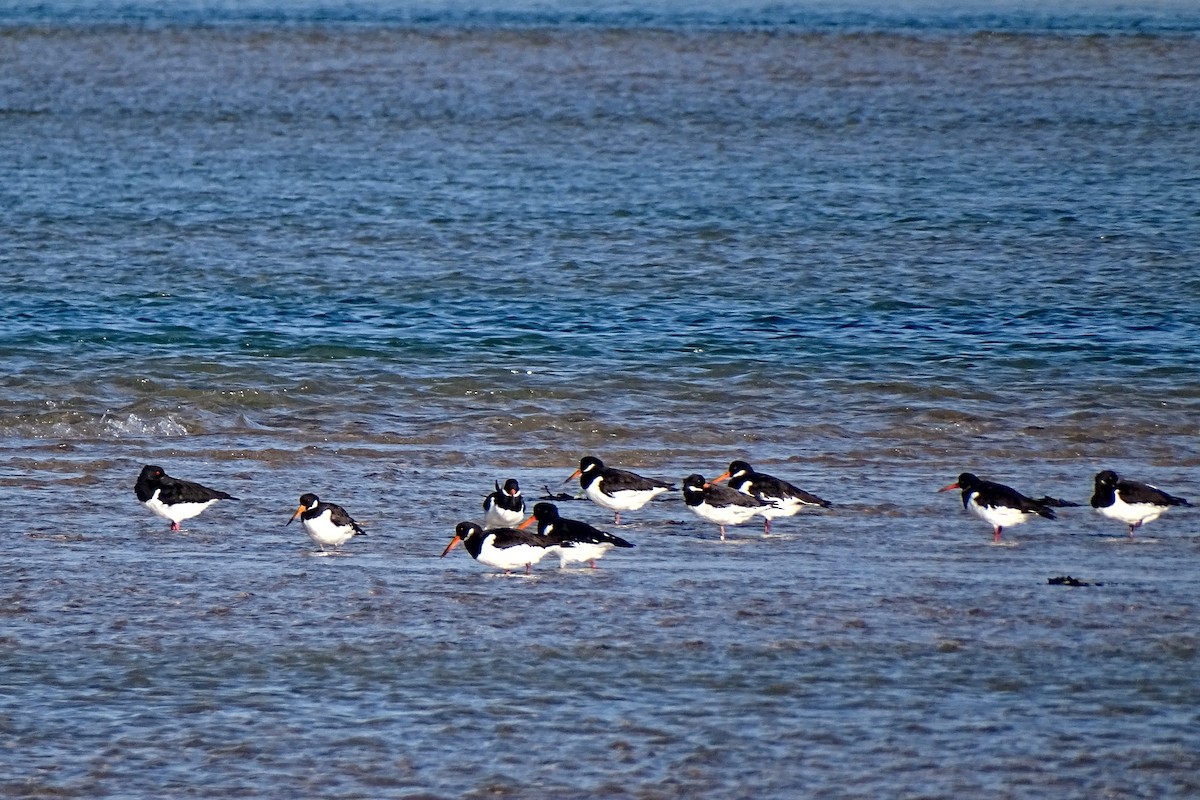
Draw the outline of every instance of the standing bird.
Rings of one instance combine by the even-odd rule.
[[[510,478],[506,480],[503,490],[496,481],[496,490],[485,497],[483,501],[485,516],[483,525],[484,529],[489,529],[503,527],[513,527],[525,520],[525,504],[517,479]]]
[[[791,516],[799,512],[803,507],[815,507],[830,508],[832,503],[797,487],[783,480],[764,473],[756,472],[746,461],[736,460],[731,462],[727,471],[709,483],[716,484],[729,478],[729,486],[742,493],[772,504],[772,507],[761,512],[764,518],[764,534],[770,534],[772,518]]]
[[[1133,538],[1135,530],[1145,523],[1153,521],[1172,506],[1191,506],[1190,502],[1185,499],[1171,495],[1151,485],[1121,478],[1114,471],[1106,470],[1095,475],[1095,490],[1090,502],[1092,507],[1105,516],[1122,522],[1129,526],[1129,538]]]
[[[326,545],[337,548],[355,535],[366,535],[366,533],[342,507],[336,504],[321,502],[316,494],[306,493],[299,499],[299,507],[285,525],[286,526],[299,517],[308,535],[324,553]]]
[[[693,474],[684,478],[682,491],[685,503],[692,511],[705,520],[718,524],[720,528],[721,541],[725,541],[725,526],[742,524],[757,514],[762,514],[773,505],[750,495],[739,492],[729,487],[708,482],[700,474]]]
[[[624,470],[606,467],[601,460],[592,456],[585,456],[580,461],[580,467],[562,482],[564,483],[578,477],[586,496],[596,504],[615,512],[614,525],[620,525],[620,512],[638,510],[656,496],[665,492],[676,490],[672,483],[646,477]]]
[[[597,529],[584,522],[561,517],[556,506],[550,503],[541,502],[534,505],[532,517],[521,525],[522,529],[534,520],[538,522],[538,534],[559,547],[560,569],[571,563],[590,562],[592,569],[596,568],[595,562],[613,548],[633,548],[633,544],[622,538]]]
[[[200,484],[170,477],[160,466],[146,465],[142,469],[135,485],[135,493],[139,501],[157,516],[170,520],[172,531],[181,531],[181,521],[197,516],[215,502],[225,499],[236,500],[232,495],[208,488]]]
[[[509,571],[524,566],[527,574],[531,572],[531,568],[545,556],[558,551],[558,546],[534,532],[509,528],[498,528],[484,531],[477,523],[463,521],[458,524],[454,536],[441,555],[445,557],[460,541],[473,559],[486,565]]]
[[[942,492],[955,489],[961,489],[963,506],[993,526],[995,544],[1000,541],[1003,528],[1025,523],[1033,514],[1052,520],[1056,519],[1055,513],[1050,509],[1050,505],[1074,505],[1048,497],[1036,501],[1005,485],[983,480],[971,473],[961,473],[957,481],[938,490]]]

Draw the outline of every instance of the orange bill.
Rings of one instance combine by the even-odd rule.
[[[461,537],[456,534],[442,553],[440,557],[445,557],[450,551],[462,541]]]
[[[307,510],[307,508],[305,505],[301,504],[297,510],[288,521],[285,526],[289,525],[293,521]]]

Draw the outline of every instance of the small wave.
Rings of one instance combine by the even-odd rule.
[[[169,416],[159,420],[146,420],[136,414],[130,414],[122,418],[105,416],[101,419],[102,433],[118,438],[148,436],[185,436],[189,434],[188,429],[182,424]]]
[[[38,415],[21,415],[0,422],[0,432],[9,437],[41,439],[99,439],[103,440],[156,437],[182,437],[193,433],[184,424],[168,415],[161,418],[147,418],[135,413],[123,414],[90,414],[79,412],[52,412]]]

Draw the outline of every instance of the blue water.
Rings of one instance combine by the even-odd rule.
[[[161,3],[129,2],[125,0],[53,0],[49,2],[13,2],[0,9],[0,23],[72,25],[110,24],[147,26],[235,25],[444,26],[478,29],[543,27],[654,28],[694,28],[823,31],[838,33],[871,31],[1024,32],[1064,32],[1072,34],[1194,33],[1200,23],[1200,11],[1188,0],[1155,0],[1133,4],[1116,0],[1060,0],[1054,3],[929,0],[897,4],[870,0],[852,0],[776,3],[748,0],[682,3],[675,0],[594,3],[538,0],[485,3],[474,0],[450,0],[401,3],[379,0],[342,3],[325,0],[173,0]]]
[[[1108,467],[1197,501],[1200,321],[1200,13],[1188,3],[651,3],[80,3],[10,3],[0,10],[0,364],[0,465],[9,540],[0,557],[0,794],[15,797],[1033,797],[1197,795],[1196,513],[1177,508],[1130,537],[1087,507],[1093,474]],[[719,474],[737,457],[834,501],[834,509],[731,529],[728,543],[671,495],[621,520],[583,500],[561,501],[564,513],[613,530],[638,545],[586,570],[539,565],[529,577],[494,575],[461,551],[439,560],[458,520],[476,518],[493,481],[517,476],[530,499],[556,492],[584,453],[660,478]],[[1002,545],[942,487],[963,470],[1084,504],[1006,531]],[[135,501],[132,483],[145,462],[235,494],[172,534]],[[369,532],[325,558],[287,519],[306,491],[345,506]],[[1068,573],[1095,585],[1074,589],[1046,583]]]

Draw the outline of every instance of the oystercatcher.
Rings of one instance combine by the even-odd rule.
[[[1052,520],[1056,519],[1055,513],[1050,509],[1050,505],[1066,506],[1071,504],[1048,497],[1036,501],[1005,485],[983,480],[971,473],[961,473],[957,481],[938,490],[942,492],[957,489],[961,489],[963,506],[993,526],[994,530],[994,542],[1000,542],[1002,529],[1026,522],[1031,516],[1036,515]]]
[[[1133,538],[1135,530],[1145,523],[1153,521],[1172,506],[1191,506],[1190,502],[1185,499],[1171,495],[1154,486],[1122,478],[1114,471],[1106,470],[1095,475],[1095,490],[1090,502],[1092,507],[1105,516],[1125,523],[1129,528],[1129,537]]]
[[[692,474],[683,479],[683,498],[688,507],[701,518],[719,525],[721,534],[721,541],[725,541],[725,526],[742,524],[757,514],[763,514],[772,504],[726,486],[707,482],[700,474]]]
[[[161,466],[146,465],[142,469],[135,485],[135,495],[152,513],[171,521],[171,531],[181,531],[180,522],[198,515],[218,500],[234,500],[239,499],[227,493],[209,488],[194,482],[173,478],[167,475]]]
[[[756,472],[749,463],[741,460],[731,462],[727,471],[709,483],[716,484],[728,479],[730,487],[740,492],[771,504],[771,507],[761,512],[764,518],[764,534],[770,534],[772,518],[792,516],[805,507],[831,508],[832,503],[797,487],[781,479],[764,473]]]
[[[289,525],[299,516],[308,535],[324,553],[326,545],[337,548],[355,535],[367,534],[341,506],[320,501],[317,495],[308,492],[299,499],[299,507],[285,525]]]
[[[674,484],[660,480],[644,477],[628,471],[605,466],[601,460],[592,456],[585,456],[580,461],[580,466],[564,483],[578,477],[586,496],[596,504],[615,512],[614,524],[620,525],[620,512],[638,510],[656,496],[675,489]]]
[[[509,571],[523,566],[528,575],[533,565],[550,553],[558,553],[558,545],[532,531],[504,528],[485,530],[475,523],[463,521],[458,524],[454,536],[441,555],[445,557],[460,541],[473,559],[486,565]]]
[[[506,480],[503,490],[496,481],[496,490],[485,497],[483,501],[485,516],[483,525],[485,529],[516,526],[525,519],[525,503],[517,479],[510,478]]]
[[[533,516],[520,525],[522,529],[536,519],[538,526],[538,534],[559,547],[560,568],[572,563],[590,562],[592,569],[596,568],[595,562],[613,548],[633,548],[633,544],[622,538],[595,528],[584,522],[561,517],[556,505],[540,501],[533,507]]]

